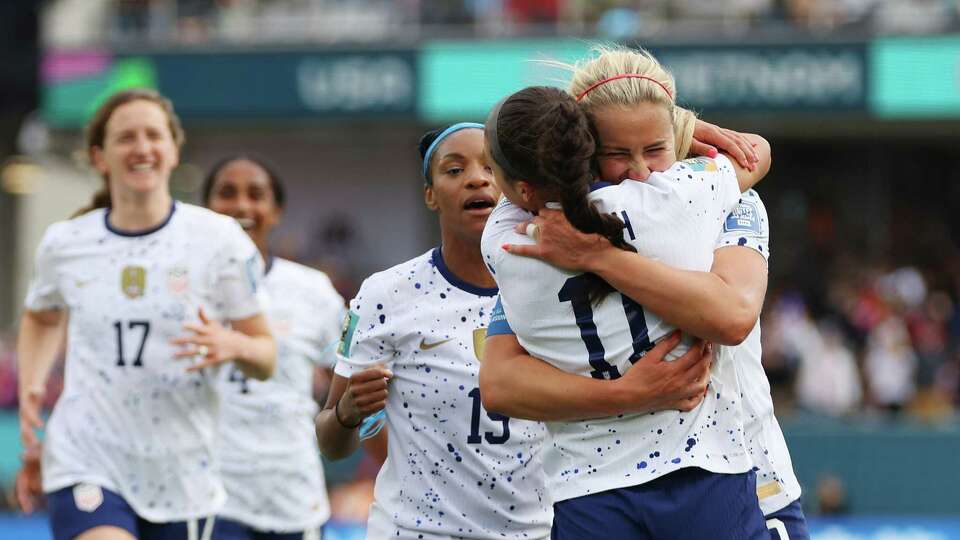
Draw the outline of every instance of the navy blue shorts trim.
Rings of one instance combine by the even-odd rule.
[[[72,540],[81,534],[91,529],[102,526],[111,526],[123,529],[139,540],[188,540],[188,525],[186,521],[162,523],[153,523],[138,516],[133,509],[122,496],[112,491],[90,484],[78,484],[47,494],[47,500],[51,528],[54,540]],[[203,531],[206,519],[201,519],[198,524],[198,531]]]
[[[320,526],[309,530],[285,533],[264,531],[257,530],[241,522],[221,517],[217,517],[214,527],[213,534],[213,540],[320,540]]]
[[[701,540],[705,538],[716,540],[769,540],[770,536],[756,496],[756,481],[754,472],[738,474],[715,474],[699,468],[684,468],[647,483],[593,494],[554,503],[554,522],[551,534],[552,540],[581,540],[587,538],[627,538],[639,540]]]
[[[770,534],[771,540],[809,540],[810,537],[805,516],[799,499],[794,501],[782,509],[772,513],[766,516],[766,521]]]

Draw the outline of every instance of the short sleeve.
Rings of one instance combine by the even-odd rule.
[[[686,199],[689,209],[696,215],[719,219],[725,218],[737,205],[741,197],[739,185],[733,165],[726,156],[719,155],[715,158],[698,157],[678,162],[668,172],[678,183],[678,190],[682,199]]]
[[[530,213],[512,204],[507,198],[502,196],[500,200],[488,218],[481,241],[481,250],[485,263],[496,281],[497,279],[497,265],[507,253],[500,247],[505,243],[518,244],[534,244],[533,240],[526,236],[515,232],[513,227],[533,217]]]
[[[395,353],[394,337],[397,317],[393,314],[396,307],[389,294],[377,279],[381,275],[374,275],[363,283],[356,297],[352,300],[343,320],[339,345],[337,352],[338,359],[335,369],[335,373],[347,378],[354,373],[378,364],[390,365]]]
[[[53,225],[47,229],[36,253],[33,274],[30,281],[25,302],[25,308],[32,311],[42,311],[66,308],[64,299],[61,293],[58,277],[59,271],[57,254],[56,229],[57,225]]]
[[[264,301],[262,287],[264,272],[264,263],[255,245],[237,224],[231,221],[226,226],[221,238],[220,250],[214,261],[214,287],[223,306],[222,315],[228,320],[238,320],[248,318],[263,312]]]
[[[726,218],[717,244],[717,249],[729,246],[743,246],[754,250],[761,254],[765,259],[769,260],[770,225],[764,204],[755,190],[751,189],[742,194],[740,202],[737,206]]]
[[[337,363],[337,349],[340,343],[341,331],[341,323],[344,319],[347,311],[343,299],[332,287],[325,275],[322,279],[324,287],[330,289],[323,294],[319,295],[319,301],[316,334],[317,350],[310,357],[317,366],[332,367]]]
[[[491,313],[491,318],[487,328],[486,336],[489,337],[496,335],[515,335],[508,321],[499,296],[498,295],[496,303]]]

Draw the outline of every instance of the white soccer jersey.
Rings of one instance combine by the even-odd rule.
[[[118,492],[142,518],[155,522],[179,521],[214,514],[225,500],[215,452],[218,410],[214,370],[186,374],[190,360],[175,360],[172,339],[184,335],[183,324],[198,321],[198,309],[202,306],[210,317],[221,321],[243,319],[262,312],[257,288],[262,277],[262,262],[254,245],[234,220],[202,208],[176,202],[167,220],[156,228],[135,235],[111,229],[103,208],[49,227],[38,250],[35,273],[27,295],[26,308],[35,311],[64,308],[70,311],[64,389],[47,424],[43,461],[43,489],[48,493],[79,483],[90,483]]]
[[[761,362],[761,334],[759,320],[745,341],[738,346],[729,348],[743,389],[744,429],[749,454],[754,464],[757,477],[757,492],[761,508],[765,515],[778,511],[800,497],[801,489],[793,470],[790,455],[779,424],[775,416],[769,383]],[[769,260],[770,225],[765,207],[756,191],[750,189],[742,195],[740,204],[725,220],[717,248],[738,245],[753,249]]]
[[[448,271],[439,248],[366,279],[349,309],[336,373],[345,377],[382,362],[393,371],[387,402],[388,456],[376,480],[375,497],[367,537],[413,538],[547,538],[552,520],[552,506],[545,494],[540,452],[546,433],[543,424],[488,413],[482,406],[477,377],[487,323],[496,298],[497,289],[480,289],[464,282]]]
[[[632,414],[592,420],[547,423],[553,442],[547,449],[544,466],[551,495],[557,501],[646,482],[683,467],[697,466],[718,473],[742,473],[751,468],[743,440],[740,389],[734,367],[721,347],[711,375],[710,390],[702,405],[690,412],[664,411],[653,414]],[[658,340],[675,329],[655,314],[615,291],[596,304],[585,295],[586,275],[563,271],[536,259],[509,255],[500,246],[505,243],[528,244],[533,240],[514,232],[514,226],[531,215],[502,200],[487,222],[482,244],[483,253],[499,284],[503,311],[518,339],[530,354],[570,373],[606,379],[619,377]],[[739,187],[732,166],[724,156],[714,160],[702,158],[680,162],[664,173],[653,173],[646,182],[627,181],[595,190],[590,197],[601,211],[615,214],[625,222],[624,237],[643,255],[677,268],[706,271],[710,268],[721,224],[740,199]],[[685,352],[688,339],[671,356]]]
[[[268,296],[266,312],[278,348],[276,369],[271,380],[261,381],[246,378],[236,366],[230,366],[223,374],[220,453],[223,480],[229,498],[219,515],[241,522],[261,531],[294,532],[318,526],[329,518],[330,511],[313,421],[318,408],[311,393],[315,365],[332,366],[336,360],[335,351],[345,310],[344,302],[324,273],[290,261],[273,258],[262,284]]]

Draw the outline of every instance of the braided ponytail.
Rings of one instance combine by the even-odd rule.
[[[636,251],[623,237],[624,224],[617,216],[600,213],[589,199],[590,185],[596,176],[593,158],[596,148],[596,136],[588,118],[573,98],[560,89],[549,87],[530,87],[518,92],[502,103],[496,119],[497,139],[503,158],[509,161],[508,167],[500,167],[516,171],[521,176],[507,181],[523,180],[537,187],[548,200],[559,200],[568,221],[581,232],[602,235],[618,248],[630,251]],[[596,275],[586,287],[591,301],[597,301],[613,289]]]

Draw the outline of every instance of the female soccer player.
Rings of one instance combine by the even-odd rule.
[[[332,367],[335,362],[334,345],[339,339],[345,303],[324,273],[269,254],[268,235],[280,220],[285,200],[285,189],[276,172],[261,159],[242,155],[223,159],[211,169],[202,190],[206,207],[236,219],[254,242],[267,264],[263,285],[268,297],[266,313],[278,345],[276,374],[267,381],[252,380],[235,367],[223,376],[220,440],[221,471],[228,498],[216,521],[214,535],[215,540],[296,540],[318,538],[320,527],[330,516],[329,502],[312,421],[318,410],[312,396],[313,373],[317,366]]]
[[[210,538],[211,520],[199,521],[216,513],[226,500],[215,455],[217,417],[216,366],[231,361],[247,376],[266,380],[275,368],[275,345],[262,312],[258,291],[263,265],[256,248],[234,220],[205,209],[173,201],[169,192],[170,173],[177,164],[184,136],[170,102],[151,90],[126,90],[111,96],[95,113],[87,128],[87,146],[92,164],[105,180],[105,187],[85,214],[49,227],[38,249],[35,273],[28,292],[18,343],[21,429],[25,447],[35,450],[39,444],[33,430],[41,425],[39,403],[64,325],[68,324],[65,388],[48,422],[43,449],[43,481],[55,540]]]
[[[569,221],[583,232],[598,233],[620,250],[633,251],[686,270],[708,270],[723,220],[739,202],[741,192],[764,176],[770,157],[763,139],[754,138],[762,146],[760,166],[749,172],[723,157],[682,163],[662,174],[652,175],[646,183],[627,181],[590,191],[593,175],[590,161],[596,149],[589,120],[572,97],[554,88],[532,87],[510,96],[490,112],[485,139],[497,181],[509,201],[495,209],[483,238],[482,251],[500,286],[501,305],[493,314],[485,362],[509,363],[517,356],[530,354],[576,376],[529,379],[533,372],[517,372],[531,395],[514,396],[516,384],[508,389],[481,376],[488,406],[499,411],[510,410],[528,417],[552,420],[546,407],[556,405],[546,397],[577,376],[618,380],[657,341],[674,328],[594,275],[567,272],[533,259],[510,256],[502,244],[525,242],[513,229],[525,216],[516,207],[537,213],[557,200]],[[553,443],[544,454],[549,490],[555,501],[554,538],[582,538],[591,535],[631,538],[756,538],[766,532],[755,494],[755,481],[743,439],[739,381],[730,361],[722,356],[714,366],[710,389],[701,405],[689,413],[666,411],[650,415],[622,414],[586,421],[548,421]],[[661,78],[656,86],[663,96],[642,109],[654,121],[647,155],[673,157],[672,81]],[[719,496],[727,501],[723,509],[711,501]],[[523,409],[533,404],[533,415]],[[517,336],[496,334],[515,331]]]
[[[326,406],[317,418],[317,434],[325,456],[336,459],[355,451],[360,441],[356,430],[365,417],[385,408],[389,435],[387,457],[376,483],[376,492],[368,527],[368,538],[546,538],[551,524],[551,503],[544,493],[540,454],[545,431],[542,424],[485,412],[476,380],[486,327],[498,291],[480,253],[480,238],[489,213],[499,195],[483,153],[483,125],[458,123],[446,129],[428,133],[421,142],[426,205],[439,214],[442,246],[367,279],[353,302],[345,322],[339,362]],[[616,386],[621,410],[646,410],[677,407],[703,391],[703,386],[692,388],[676,374],[706,370],[697,350],[673,364],[654,361],[669,351],[666,344],[649,353],[650,369],[639,369]],[[586,384],[569,390],[595,392],[599,387]]]
[[[676,326],[724,344],[738,345],[730,350],[744,391],[745,436],[758,479],[757,493],[768,524],[775,538],[800,540],[810,537],[799,501],[800,488],[781,429],[775,417],[769,385],[761,363],[759,316],[767,286],[767,259],[769,255],[769,223],[763,203],[753,189],[743,193],[740,204],[725,220],[710,273],[677,271],[640,256],[626,254],[595,235],[586,235],[571,227],[560,211],[546,210],[531,222],[537,226],[538,246],[511,246],[511,253],[534,255],[567,270],[595,273],[635,301]],[[636,50],[600,48],[599,55],[579,66],[569,89],[595,123],[600,142],[599,161],[602,180],[616,183],[625,178],[644,180],[654,171],[666,171],[675,161],[650,152],[650,144],[656,141],[655,122],[642,116],[644,103],[661,94],[652,80],[630,85],[622,74],[645,74],[669,81],[652,57]],[[687,156],[678,143],[676,157]],[[517,366],[511,365],[511,381]]]

